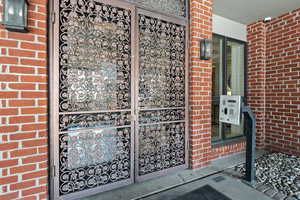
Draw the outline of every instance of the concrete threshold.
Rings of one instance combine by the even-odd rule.
[[[134,184],[130,185],[117,189],[84,198],[81,200],[120,200],[159,199],[163,198],[164,200],[171,199],[179,195],[189,191],[188,188],[194,188],[194,186],[202,185],[201,182],[207,182],[206,179],[211,179],[211,177],[217,177],[221,175],[226,176],[227,181],[234,181],[224,173],[223,174],[224,170],[245,162],[245,153],[241,153],[235,155],[215,160],[214,160],[210,166],[196,170],[189,170],[191,169],[184,170],[165,176],[160,177],[139,183]],[[265,153],[263,152],[257,152],[257,157]],[[246,186],[246,189],[256,191],[248,186]],[[243,199],[232,199],[235,200],[245,200]],[[262,200],[265,198],[261,197]],[[230,184],[233,186],[233,183]]]

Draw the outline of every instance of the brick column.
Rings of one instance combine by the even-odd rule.
[[[265,130],[266,96],[266,90],[265,92],[266,84],[266,25],[262,22],[257,22],[251,24],[247,26],[248,53],[248,103],[251,108],[256,116],[257,124],[256,129],[257,127],[257,148],[264,148],[265,140]]]
[[[47,42],[47,0],[29,0],[28,20],[29,28],[29,33],[19,33],[7,31],[4,26],[0,25],[0,126],[0,200],[13,199],[47,199],[48,150],[47,139],[48,134],[47,129]]]
[[[190,127],[190,166],[194,169],[209,165],[210,160],[211,146],[211,101],[212,79],[212,65],[211,60],[209,61],[200,60],[199,48],[201,39],[207,38],[212,39],[212,0],[190,0],[190,62],[189,85]]]

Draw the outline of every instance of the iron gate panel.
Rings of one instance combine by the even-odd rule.
[[[53,179],[52,183],[54,199],[72,199],[94,194],[132,183],[136,180],[144,180],[172,170],[177,170],[187,168],[187,132],[188,128],[187,113],[187,39],[186,20],[176,19],[136,8],[131,4],[115,0],[55,0],[53,11],[59,11],[58,20],[54,23],[52,33],[53,45],[51,44],[53,51],[50,76],[52,82],[50,90],[51,94],[51,152]],[[181,5],[181,0],[174,0]],[[178,9],[187,9],[182,7]]]
[[[137,46],[138,52],[138,59],[137,63],[138,69],[137,75],[138,79],[137,84],[137,101],[138,107],[137,109],[138,121],[136,145],[136,180],[143,180],[148,179],[174,169],[183,168],[187,168],[187,157],[186,153],[187,149],[187,138],[186,107],[187,103],[186,94],[187,94],[186,87],[186,28],[184,22],[163,16],[153,14],[147,11],[139,9],[137,22],[139,42]]]
[[[132,52],[134,33],[134,20],[135,14],[134,7],[127,3],[103,0],[57,0],[54,9],[59,11],[58,22],[54,24],[54,51],[53,88],[52,86],[54,114],[52,126],[54,130],[54,142],[53,155],[56,176],[54,182],[55,189],[54,194],[54,199],[71,199],[80,197],[132,183],[134,179],[133,159],[134,123],[132,123],[133,108],[132,103],[134,98],[132,90],[133,86],[132,77],[133,71]]]

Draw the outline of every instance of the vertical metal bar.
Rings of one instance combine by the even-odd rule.
[[[135,125],[134,133],[135,131],[134,143],[135,155],[134,160],[135,174],[134,172],[135,177],[135,181],[138,176],[138,172],[139,166],[138,168],[139,160],[139,130],[138,132],[139,126],[139,103],[138,99],[139,93],[139,43],[140,39],[139,34],[139,14],[137,9],[136,7],[135,18],[135,27],[134,31],[135,35],[134,47],[135,49],[134,54],[135,58],[134,63],[135,61],[134,71],[135,89],[134,87],[135,99],[135,105],[134,103],[135,109],[135,114],[136,118]]]
[[[59,41],[59,0],[55,0],[53,4],[53,11],[57,13],[55,23],[51,27],[52,36],[51,43],[51,59],[50,76],[50,111],[51,109],[50,116],[50,134],[52,146],[51,149],[52,154],[51,159],[52,166],[57,166],[53,168],[56,171],[52,173],[58,175],[59,169],[59,141],[58,137],[59,133],[59,80]],[[52,177],[53,185],[53,199],[59,198],[59,180],[58,176]]]
[[[246,126],[245,130],[247,130],[246,137],[247,138],[246,143],[246,170],[245,181],[251,185],[255,183],[256,172],[255,165],[255,161],[256,153],[255,149],[256,143],[256,119],[253,113],[250,108],[246,106],[242,106],[242,110],[244,115],[245,115]]]

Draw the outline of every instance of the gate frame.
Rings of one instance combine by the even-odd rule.
[[[166,14],[152,9],[146,8],[135,3],[130,3],[125,0],[94,0],[98,2],[126,9],[131,10],[131,82],[131,104],[134,105],[130,108],[132,116],[131,125],[131,162],[131,175],[130,179],[121,181],[98,187],[76,192],[62,196],[59,195],[59,144],[58,140],[59,132],[59,103],[58,99],[59,85],[59,77],[57,76],[59,73],[59,54],[58,49],[54,49],[59,46],[59,0],[53,0],[48,2],[48,43],[48,64],[49,68],[48,77],[49,92],[48,94],[49,106],[48,111],[49,149],[49,159],[48,163],[49,167],[49,174],[48,178],[49,182],[49,199],[77,199],[117,188],[163,175],[188,168],[190,163],[189,162],[190,153],[189,142],[190,131],[189,122],[189,115],[190,111],[189,102],[189,75],[190,71],[189,66],[189,52],[190,40],[189,5],[189,1],[186,0],[186,16],[182,17]],[[153,173],[137,178],[136,170],[137,160],[136,151],[138,139],[137,135],[138,121],[137,115],[138,113],[137,105],[138,91],[138,71],[139,65],[138,60],[138,46],[139,40],[135,40],[138,35],[138,13],[143,14],[177,24],[184,25],[186,30],[185,33],[186,38],[185,39],[185,164],[180,166]]]

